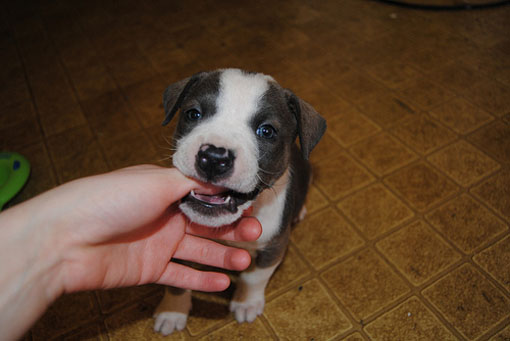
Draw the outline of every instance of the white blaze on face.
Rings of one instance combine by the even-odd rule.
[[[220,77],[220,86],[219,93],[216,103],[216,113],[193,129],[189,134],[178,141],[177,151],[174,156],[174,163],[184,174],[194,177],[198,177],[195,167],[195,158],[201,145],[208,144],[232,150],[235,156],[234,170],[231,176],[221,181],[216,185],[227,187],[239,192],[249,192],[255,189],[257,183],[258,161],[258,150],[255,131],[250,122],[259,108],[260,100],[269,87],[269,81],[274,80],[269,76],[258,74],[248,74],[236,69],[228,69],[223,71]]]

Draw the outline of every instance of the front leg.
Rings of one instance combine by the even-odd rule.
[[[262,314],[265,302],[265,289],[270,278],[280,262],[278,262],[270,267],[262,268],[256,265],[251,267],[240,274],[237,284],[233,299],[230,304],[230,311],[234,312],[236,320],[240,323],[247,322],[253,322],[258,315]]]
[[[164,335],[168,335],[172,333],[176,330],[180,331],[184,329],[186,325],[189,312],[191,309],[191,291],[173,287],[165,287],[165,294],[162,300],[156,309],[154,316],[156,320],[154,326],[154,330]]]
[[[240,323],[247,322],[253,322],[258,315],[262,314],[265,302],[265,289],[272,275],[282,260],[287,248],[291,226],[287,226],[279,235],[274,236],[272,240],[261,250],[257,250],[252,265],[246,270],[240,274],[233,299],[230,305],[230,309],[235,315],[236,320]]]

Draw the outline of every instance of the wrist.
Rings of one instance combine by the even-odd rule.
[[[2,271],[0,275],[0,330],[7,332],[3,335],[15,338],[20,337],[38,318],[46,309],[62,292],[59,273],[60,259],[60,246],[54,243],[55,235],[55,228],[40,214],[41,210],[36,209],[40,203],[33,204],[32,200],[37,200],[37,198],[8,209],[0,214],[0,262]]]

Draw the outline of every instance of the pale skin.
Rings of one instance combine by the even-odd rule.
[[[7,339],[19,338],[40,317],[51,303],[62,294],[85,290],[113,288],[155,283],[202,291],[223,291],[230,285],[229,277],[222,273],[201,271],[173,262],[172,259],[180,259],[232,270],[245,270],[252,261],[247,251],[225,246],[201,237],[238,241],[254,241],[260,236],[261,226],[255,218],[245,217],[233,226],[214,229],[191,224],[174,204],[192,190],[210,194],[219,190],[185,177],[177,170],[148,165],[142,165],[73,181],[49,191],[0,213],[0,325],[1,337]]]

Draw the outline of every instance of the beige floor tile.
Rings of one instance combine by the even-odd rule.
[[[12,111],[16,110],[16,114],[22,117],[26,117],[25,119],[14,123],[8,123],[4,125],[0,125],[0,150],[5,150],[14,151],[21,147],[35,143],[42,142],[43,138],[42,130],[38,120],[33,113],[33,110],[30,106],[22,105],[11,108]],[[27,114],[26,110],[29,110]]]
[[[347,147],[365,138],[374,134],[379,131],[379,128],[354,108],[350,107],[349,109],[339,113],[332,119],[328,121],[328,133],[344,147]]]
[[[430,155],[427,160],[451,177],[455,181],[465,187],[469,187],[486,176],[494,172],[500,168],[500,165],[489,157],[475,148],[470,144],[464,141],[459,141],[434,154]]]
[[[170,84],[159,77],[155,77],[148,80],[128,86],[127,88],[123,89],[128,101],[134,108],[139,120],[145,128],[162,123],[164,118],[164,109],[162,103],[162,97],[165,90]]]
[[[472,85],[482,81],[486,81],[485,76],[477,73],[475,68],[465,63],[459,62],[443,63],[445,62],[436,64],[442,66],[433,70],[429,77],[439,84],[458,94],[466,95],[469,91],[469,89]]]
[[[334,52],[328,49],[321,55],[317,55],[318,49],[321,53],[322,51],[314,45],[308,47],[297,47],[292,50],[300,51],[302,57],[298,60],[297,64],[303,67],[308,72],[314,75],[315,77],[329,88],[328,84],[329,84],[332,79],[345,74],[353,70],[353,67],[346,61],[334,57]],[[345,100],[339,100],[342,104],[346,102]],[[336,93],[334,89],[329,89]]]
[[[373,181],[373,177],[359,165],[349,156],[345,153],[339,153],[335,158],[323,160],[314,164],[314,184],[331,200],[337,200],[368,184]]]
[[[463,194],[430,213],[426,217],[429,222],[465,253],[469,254],[480,247],[484,245],[493,238],[507,229],[506,224],[496,217],[488,210],[470,197],[469,195]]]
[[[425,115],[418,115],[400,124],[393,129],[392,128],[392,133],[413,149],[422,154],[427,154],[454,140],[456,136],[454,133],[443,127],[435,121],[429,118]]]
[[[376,184],[360,191],[342,201],[338,205],[339,209],[360,229],[366,238],[373,239],[395,227],[401,223],[413,217],[414,213],[381,184]]]
[[[329,126],[326,132],[321,139],[320,143],[314,148],[310,156],[310,160],[314,163],[321,160],[329,158],[333,158],[339,153],[343,151],[343,149],[339,143],[335,138],[331,132],[332,128],[331,127],[331,123],[328,123]]]
[[[491,79],[495,78],[499,81],[507,85],[510,85],[510,72],[508,72],[510,65],[507,55],[502,51],[496,47],[490,48],[476,48],[473,53],[463,56],[463,58],[466,62],[474,67],[477,71],[486,75]]]
[[[510,125],[510,113],[505,115],[502,118],[502,120],[505,124]]]
[[[385,179],[385,183],[396,191],[413,206],[420,211],[424,211],[441,201],[452,195],[458,191],[458,186],[448,179],[434,170],[425,163],[420,162],[400,170],[394,173]]]
[[[11,59],[1,59],[5,62],[4,69],[0,75],[1,79],[9,79],[9,82],[0,86],[0,101],[2,109],[6,107],[30,100],[30,94],[28,86],[25,80],[24,72],[20,63],[16,63]],[[9,117],[8,115],[3,117]]]
[[[98,308],[93,293],[89,292],[84,292],[63,296],[53,303],[35,325],[31,328],[33,340],[48,340],[49,338],[69,332],[73,329],[84,325],[96,319],[98,312]]]
[[[510,339],[510,325],[508,325],[508,326],[494,336],[495,337],[490,338],[490,341],[505,341],[509,339]]]
[[[73,83],[77,91],[78,97],[82,100],[92,98],[117,89],[117,86],[104,65],[98,63],[96,64],[87,65],[84,67],[80,65],[72,68],[68,71],[72,74]]]
[[[202,340],[212,340],[210,341],[219,340],[244,340],[242,339],[251,340],[271,340],[271,334],[264,325],[258,318],[252,323],[246,323],[240,324],[236,321],[231,322],[225,326],[220,328],[199,339]]]
[[[430,38],[425,41],[421,41],[419,42],[425,46],[409,50],[403,57],[405,61],[420,71],[424,73],[429,73],[433,70],[437,70],[440,66],[448,63],[455,59],[455,57],[448,54],[447,52],[441,51],[437,48],[433,46],[431,42],[435,40],[434,38],[430,39]],[[438,34],[444,34],[443,32]]]
[[[509,112],[510,102],[510,87],[495,80],[483,80],[476,83],[469,87],[469,89],[466,94],[467,98],[473,103],[487,111],[499,117],[500,117]]]
[[[318,190],[316,186],[312,185],[309,188],[305,205],[307,212],[307,216],[316,212],[321,209],[325,208],[328,204],[328,201],[324,195]]]
[[[330,339],[339,334],[348,330],[351,326],[350,322],[336,305],[323,286],[315,279],[289,291],[268,303],[266,306],[264,314],[268,320],[271,326],[279,337],[286,339]]]
[[[64,65],[71,78],[79,98],[83,100],[95,97],[107,92],[115,90],[117,86],[104,64],[100,61],[91,45],[83,39],[71,43],[68,45],[58,47]]]
[[[114,54],[107,57],[103,57],[103,60],[108,70],[111,74],[113,78],[120,87],[125,87],[152,77],[156,75],[156,71],[150,62],[139,49],[133,46],[128,46],[121,49]]]
[[[51,137],[47,140],[49,152],[52,158],[58,176],[59,182],[66,182],[77,178],[108,171],[108,166],[104,158],[99,145],[88,126],[82,126]]]
[[[400,91],[403,96],[413,102],[422,110],[428,110],[454,97],[453,93],[422,77],[416,77],[407,83],[405,88]]]
[[[99,140],[106,156],[114,169],[146,163],[151,164],[157,163],[161,159],[163,158],[158,152],[143,130],[130,132],[115,136],[103,135]]]
[[[309,79],[309,83],[305,85],[302,89],[292,89],[298,97],[307,102],[313,104],[313,106],[328,122],[338,116],[342,116],[343,112],[351,110],[351,104],[337,95],[329,86],[325,85],[317,79],[315,79],[316,75],[312,73],[314,78]],[[289,84],[289,88],[294,85]],[[308,76],[307,78],[312,78]]]
[[[120,91],[113,91],[89,100],[82,101],[82,106],[86,117],[91,127],[96,133],[98,137],[107,137],[141,129],[141,127],[132,108],[127,103]]]
[[[363,341],[367,340],[358,332],[356,332],[346,337],[341,339],[341,340],[346,341]]]
[[[178,67],[190,62],[190,57],[188,52],[181,48],[173,48],[169,49],[169,44],[165,39],[161,39],[148,46],[143,49],[143,53],[146,55],[153,65],[155,69],[162,73],[169,72],[173,73],[178,71],[179,67]],[[189,76],[188,74],[181,74],[182,78]]]
[[[474,257],[475,262],[476,262],[491,275],[510,293],[510,268],[506,265],[510,264],[510,236],[505,238],[491,246]]]
[[[460,97],[457,97],[430,110],[430,115],[456,132],[460,134],[466,134],[478,128],[482,125],[492,120],[493,119],[491,115],[482,109],[470,103],[465,99]]]
[[[96,293],[101,311],[105,314],[111,313],[111,312],[116,310],[120,307],[124,307],[155,293],[160,293],[162,298],[163,290],[164,290],[162,286],[152,285],[145,285],[129,288],[122,288],[106,290],[98,290]]]
[[[457,340],[457,338],[446,329],[442,324],[419,299],[413,296],[409,299],[380,317],[366,326],[365,330],[373,340],[428,340],[432,339],[449,340]]]
[[[2,113],[0,117],[0,129],[4,129],[11,126],[25,122],[30,121],[37,121],[37,115],[32,101],[28,100],[12,104],[1,107]]]
[[[63,71],[57,67],[52,67],[49,72],[51,76],[46,75],[46,71],[42,72],[35,72],[28,75],[36,106],[45,136],[50,136],[67,130],[85,124],[86,120],[72,90],[71,86],[67,80]]]
[[[230,287],[227,292],[215,293],[211,293],[193,292],[192,301],[192,309],[188,318],[187,325],[187,329],[192,336],[195,336],[207,330],[223,324],[227,321],[232,320],[233,316],[229,310],[229,304],[233,291],[233,287]]]
[[[417,286],[422,284],[430,279],[460,259],[461,255],[456,252],[447,244],[421,220],[408,225],[393,233],[376,244],[381,251],[409,280],[413,284]]]
[[[417,158],[416,154],[397,140],[386,133],[383,133],[367,139],[351,147],[352,153],[366,166],[380,176],[387,174],[413,161]]]
[[[510,315],[510,300],[503,295],[499,290],[470,265],[463,265],[463,266],[444,277],[433,285],[423,291],[423,295],[433,304],[454,327],[468,339],[473,339],[478,337]]]
[[[472,193],[493,208],[499,213],[508,219],[510,219],[510,172],[505,169],[495,175],[483,182],[483,183],[472,189]]]
[[[420,78],[420,73],[414,68],[407,63],[397,62],[393,63],[381,62],[382,63],[371,64],[367,65],[366,70],[372,77],[383,84],[392,89],[401,89],[407,87],[408,83],[412,82],[416,78]]]
[[[387,91],[383,86],[362,73],[354,71],[349,71],[336,80],[334,85],[336,94],[352,103],[360,103],[370,96],[378,93]]]
[[[341,302],[353,315],[355,319],[362,320],[383,309],[393,302],[407,293],[409,289],[405,284],[374,251],[370,249],[366,249],[349,258],[328,270],[322,276],[326,282]]]
[[[494,158],[499,161],[506,164],[510,164],[510,122],[501,121],[495,121],[478,130],[469,136],[470,141],[481,149],[485,151]]]
[[[266,297],[277,293],[291,286],[298,281],[300,281],[303,277],[308,276],[311,272],[309,268],[297,253],[293,246],[289,246],[283,261],[279,266],[271,278],[266,288]]]
[[[88,340],[105,341],[109,340],[107,332],[103,323],[99,322],[100,323],[94,323],[90,325],[87,325],[81,328],[79,328],[71,333],[64,336],[60,339],[67,341],[76,340]]]
[[[380,92],[372,96],[371,96],[359,104],[360,111],[373,121],[380,125],[381,127],[386,128],[394,125],[408,117],[416,115],[418,111],[414,106],[404,99],[389,92]]]
[[[300,251],[315,268],[319,268],[330,263],[356,249],[363,245],[363,241],[346,221],[332,208],[327,208],[326,210],[320,211],[312,215],[307,217],[296,227],[291,236],[292,240]],[[317,249],[316,245],[324,245]],[[335,252],[331,252],[334,248]]]

